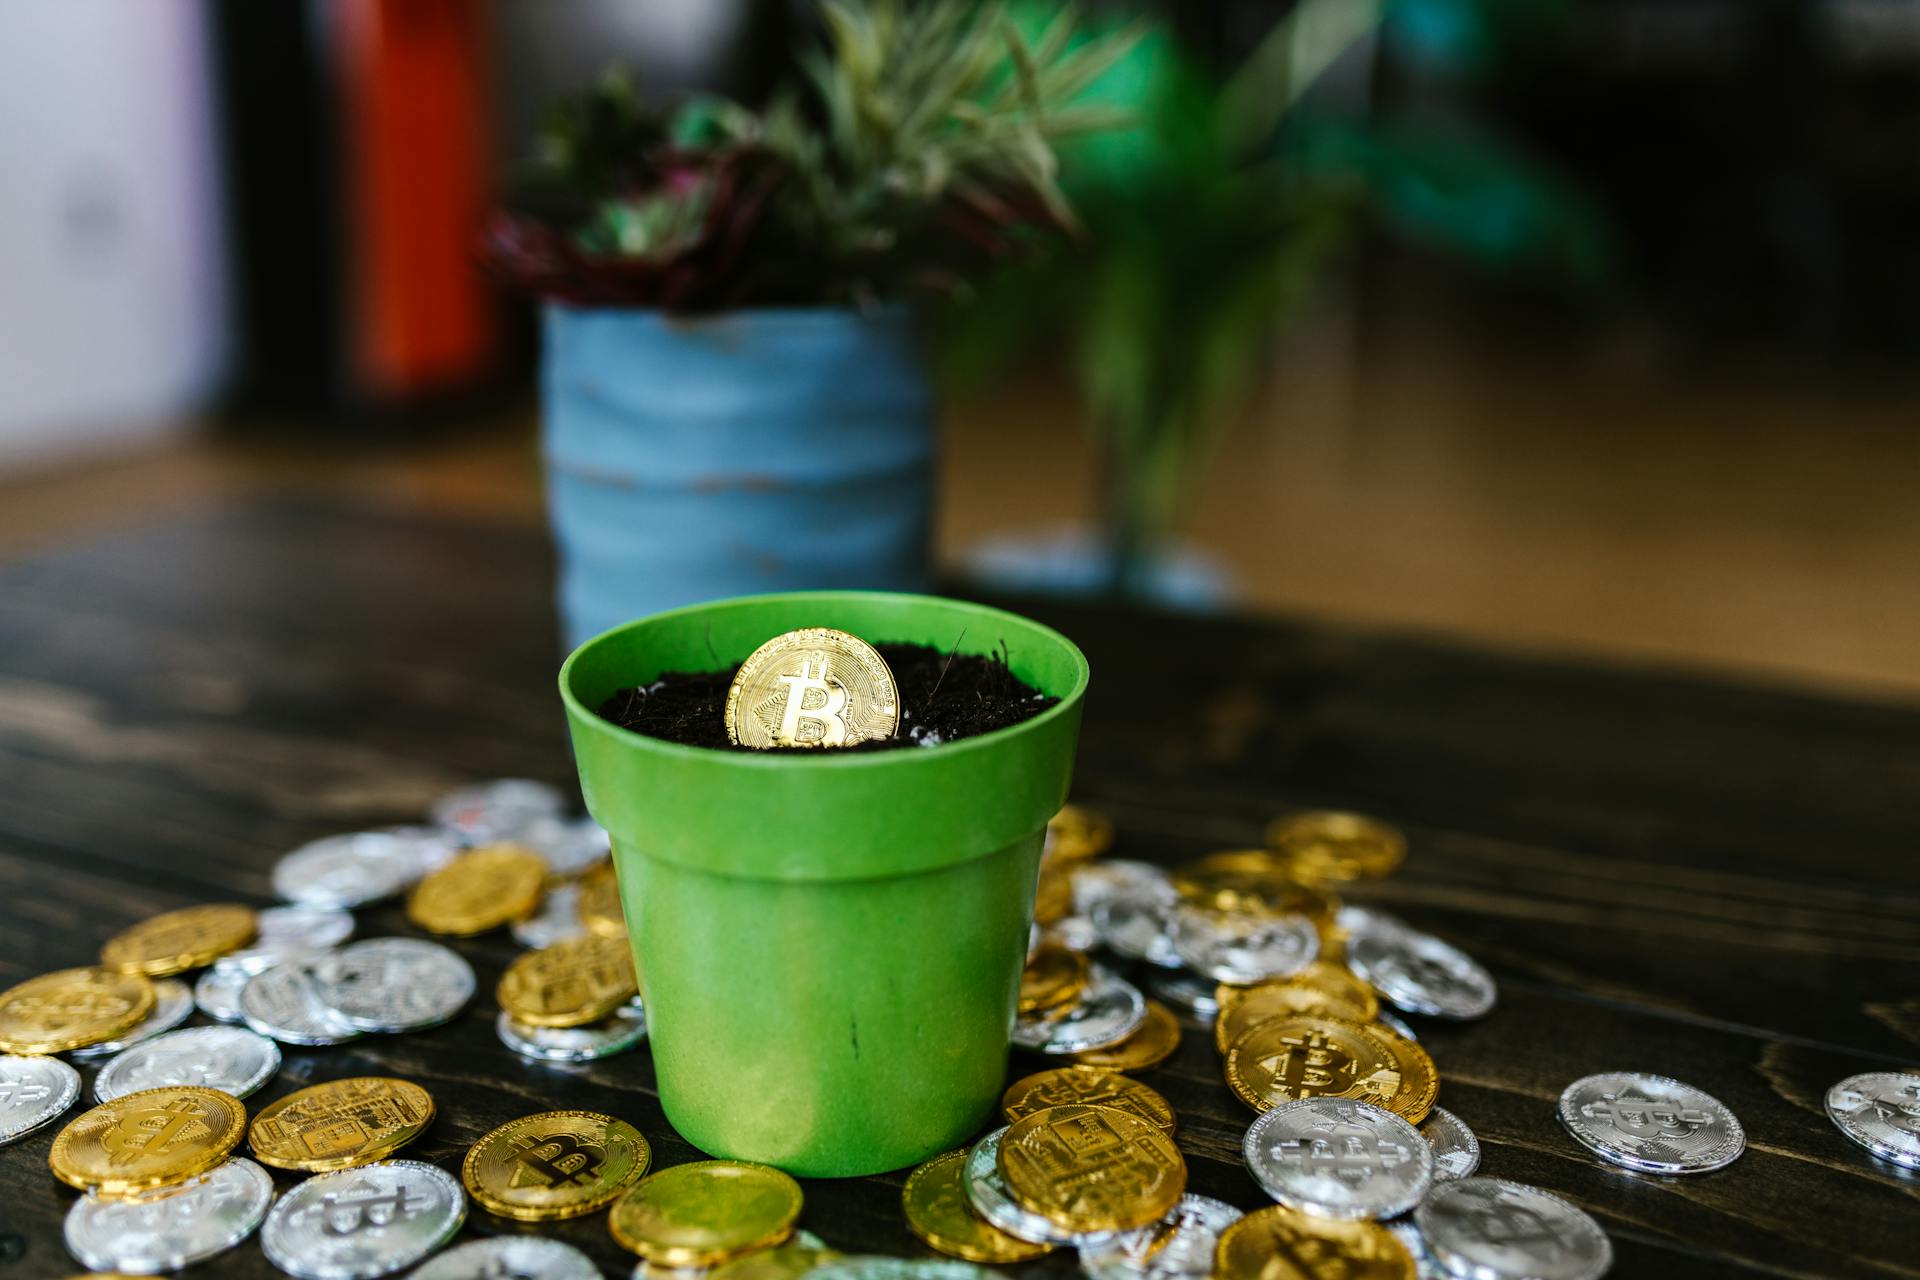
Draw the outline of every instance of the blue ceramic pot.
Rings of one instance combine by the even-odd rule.
[[[545,311],[543,402],[549,508],[560,556],[559,612],[573,646],[630,619],[709,599],[799,589],[855,588],[918,592],[927,586],[935,440],[935,406],[911,314],[898,306],[867,313],[839,308],[751,310],[689,320],[642,309],[549,307]]]

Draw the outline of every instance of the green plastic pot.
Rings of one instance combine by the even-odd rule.
[[[661,1102],[669,1120],[688,1141],[714,1155],[765,1162],[802,1176],[854,1176],[901,1168],[958,1145],[989,1118],[1002,1088],[1045,826],[1067,793],[1089,669],[1077,647],[1055,631],[1001,610],[926,596],[856,592],[820,592],[745,597],[653,615],[595,637],[573,653],[559,675],[587,808],[612,835],[623,905],[635,948]],[[1061,701],[1026,723],[943,746],[870,753],[747,753],[680,746],[613,727],[594,711],[608,695],[673,670],[708,670],[738,662],[770,637],[807,626],[836,627],[875,642],[916,642],[975,654],[1004,650],[1015,675]]]

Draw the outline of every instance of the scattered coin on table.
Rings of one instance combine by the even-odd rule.
[[[1413,1208],[1426,1193],[1432,1181],[1433,1151],[1415,1128],[1399,1116],[1367,1103],[1332,1097],[1313,1097],[1285,1103],[1261,1115],[1248,1130],[1243,1143],[1244,1161],[1257,1182],[1277,1202],[1311,1214],[1335,1218],[1390,1219]]]
[[[272,1178],[255,1162],[237,1156],[184,1183],[115,1199],[89,1193],[77,1199],[65,1218],[64,1241],[72,1255],[91,1269],[155,1273],[182,1269],[230,1250],[251,1235],[266,1215],[274,1193]]]
[[[109,1039],[78,1047],[69,1051],[71,1057],[82,1060],[106,1057],[176,1028],[191,1015],[195,1007],[193,992],[185,983],[173,978],[160,978],[153,981],[154,1003],[140,1021]]]
[[[1663,1076],[1640,1073],[1603,1073],[1576,1080],[1563,1091],[1557,1108],[1561,1123],[1577,1141],[1605,1161],[1639,1172],[1657,1174],[1702,1173],[1720,1169],[1738,1158],[1745,1148],[1744,1130],[1737,1118],[1719,1100],[1689,1085]]]
[[[238,1100],[217,1090],[183,1086],[142,1090],[101,1103],[68,1123],[55,1138],[47,1163],[58,1179],[82,1190],[120,1196],[181,1182],[218,1166],[238,1144],[246,1131],[246,1111]]]
[[[997,1265],[1031,1260],[1051,1252],[1051,1244],[1026,1240],[1000,1229],[974,1209],[967,1195],[965,1176],[969,1152],[964,1149],[943,1154],[919,1166],[908,1178],[902,1193],[903,1213],[912,1232],[936,1251],[964,1260]]]
[[[246,1029],[230,1026],[191,1027],[161,1035],[129,1048],[101,1067],[92,1089],[97,1100],[103,1103],[145,1089],[175,1086],[189,1086],[214,1089],[243,1100],[271,1079],[281,1064],[280,1048],[273,1040]]]
[[[0,1052],[19,1055],[47,1054],[79,1048],[120,1035],[138,1024],[156,1002],[155,987],[146,977],[103,968],[73,968],[37,976],[0,993]]]
[[[1846,1078],[1832,1086],[1825,1097],[1826,1112],[1842,1133],[1878,1158],[1909,1169],[1920,1169],[1920,1072],[1887,1072],[1867,1072]]]
[[[790,1176],[769,1166],[731,1160],[709,1160],[670,1167],[645,1177],[613,1205],[608,1223],[614,1238],[624,1247],[652,1262],[673,1267],[707,1267],[787,1239],[804,1204],[800,1187]]]
[[[39,1130],[64,1114],[79,1097],[81,1076],[70,1065],[52,1056],[0,1056],[0,1147]]]
[[[430,1093],[409,1081],[386,1077],[355,1077],[314,1084],[269,1104],[255,1116],[246,1134],[255,1159],[277,1168],[313,1172],[337,1170],[383,1160],[419,1136],[434,1119],[436,1108]]]
[[[453,1238],[466,1218],[466,1199],[458,1181],[435,1165],[409,1160],[390,1160],[316,1175],[291,1187],[273,1206],[261,1228],[261,1246],[272,1265],[303,1280],[370,1280],[415,1264]]]
[[[1596,1280],[1612,1266],[1612,1246],[1603,1230],[1589,1215],[1566,1200],[1538,1188],[1495,1178],[1473,1177],[1438,1184],[1414,1211],[1414,1220],[1433,1255],[1450,1274],[1500,1280]]]
[[[632,1126],[611,1116],[585,1111],[554,1111],[515,1119],[491,1131],[471,1146],[462,1164],[461,1179],[470,1194],[488,1213],[536,1223],[581,1216],[607,1207],[647,1173],[652,1151],[646,1139]]]

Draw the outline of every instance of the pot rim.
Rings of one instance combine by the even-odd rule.
[[[620,747],[647,751],[690,762],[731,763],[743,769],[781,770],[805,762],[804,768],[846,771],[894,768],[935,757],[950,760],[968,753],[993,749],[1010,735],[1035,731],[1056,720],[1074,715],[1090,681],[1090,665],[1078,645],[1059,631],[1011,611],[984,604],[921,593],[851,590],[816,590],[727,597],[642,616],[602,632],[579,644],[562,664],[557,681],[570,721]],[[937,746],[866,752],[812,752],[738,751],[676,743],[613,725],[577,696],[573,686],[574,669],[584,654],[621,633],[674,618],[741,604],[799,604],[815,602],[859,600],[915,602],[957,608],[990,618],[1004,618],[1038,631],[1060,647],[1075,668],[1072,687],[1063,691],[1041,690],[1057,699],[1053,706],[1027,720]]]

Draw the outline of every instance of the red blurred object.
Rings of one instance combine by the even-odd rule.
[[[339,125],[345,241],[344,355],[359,390],[375,401],[407,401],[472,384],[487,375],[497,354],[499,335],[492,295],[473,265],[471,245],[491,201],[485,0],[340,0],[336,7],[342,109]]]

